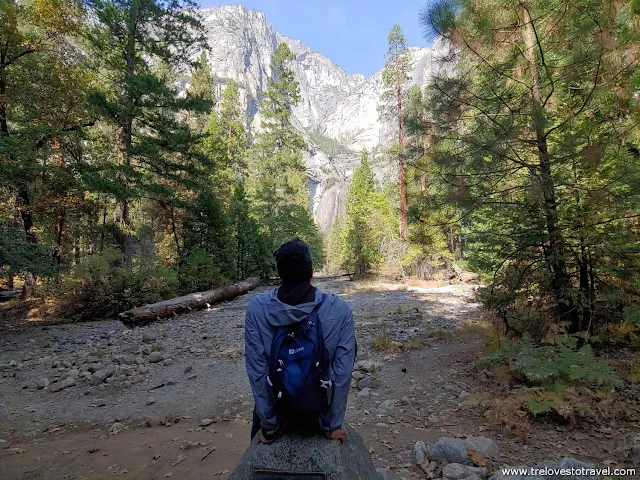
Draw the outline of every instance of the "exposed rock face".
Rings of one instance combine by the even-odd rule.
[[[253,480],[256,470],[275,470],[289,472],[325,472],[328,480],[377,480],[381,478],[375,468],[367,447],[361,437],[352,429],[347,427],[348,441],[343,445],[319,436],[311,437],[286,436],[270,445],[258,444],[256,437],[240,460],[238,465],[228,480]]]
[[[292,67],[300,87],[301,103],[293,109],[293,122],[310,144],[306,156],[309,177],[310,206],[322,231],[327,235],[335,218],[343,213],[343,202],[353,170],[359,163],[360,153],[363,148],[374,151],[389,143],[393,133],[392,125],[380,120],[377,108],[382,87],[382,73],[378,72],[367,79],[363,75],[347,73],[324,56],[310,49],[299,41],[288,38],[275,31],[263,13],[238,6],[221,6],[201,11],[211,49],[209,54],[212,73],[216,81],[216,90],[218,94],[231,79],[241,86],[241,100],[246,104],[250,127],[255,132],[260,130],[260,117],[258,113],[258,102],[271,74],[270,63],[278,43],[285,42],[296,57]],[[447,53],[447,46],[437,41],[434,48],[412,48],[411,53],[414,67],[408,87],[415,84],[426,84],[437,65],[437,59]],[[331,158],[310,137],[312,133],[321,134],[339,142],[344,148],[345,153]],[[378,181],[382,183],[394,168],[393,161],[382,158],[372,162]]]

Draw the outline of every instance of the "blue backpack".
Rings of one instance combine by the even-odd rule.
[[[301,418],[312,419],[327,411],[331,403],[333,394],[333,386],[329,377],[329,355],[325,346],[321,323],[317,312],[327,296],[323,294],[322,299],[305,320],[293,325],[280,327],[276,330],[271,347],[269,375],[267,380],[272,389],[277,411],[282,416],[296,419]]]

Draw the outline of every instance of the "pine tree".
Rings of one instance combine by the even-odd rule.
[[[184,111],[207,112],[211,107],[211,102],[199,97],[179,98],[177,87],[165,73],[178,64],[188,64],[193,51],[204,44],[203,30],[193,11],[194,3],[189,0],[134,0],[126,2],[118,0],[91,0],[87,3],[96,21],[88,30],[88,47],[104,76],[104,87],[94,92],[92,102],[96,112],[106,121],[113,125],[117,161],[110,178],[102,178],[118,201],[114,213],[114,234],[123,254],[125,264],[131,266],[135,249],[135,230],[131,216],[131,201],[151,189],[154,196],[165,197],[171,195],[171,188],[151,176],[177,181],[191,168],[186,158],[191,156],[193,140],[187,124],[180,120],[177,114]]]
[[[461,207],[463,216],[471,223],[467,239],[471,261],[494,278],[492,305],[501,311],[508,330],[523,294],[545,305],[552,304],[558,320],[569,325],[570,331],[592,330],[597,314],[596,299],[626,296],[616,285],[621,278],[630,279],[637,264],[632,258],[640,240],[632,222],[639,207],[637,137],[632,134],[632,112],[637,109],[638,60],[619,53],[639,44],[639,19],[629,4],[595,1],[586,8],[581,4],[567,3],[560,9],[543,1],[504,3],[488,1],[435,2],[422,16],[426,26],[450,41],[458,51],[456,73],[436,77],[430,94],[436,132],[432,152],[441,178],[448,184],[449,198]],[[619,268],[610,269],[612,260]]]
[[[189,82],[189,86],[187,90],[187,97],[199,100],[204,100],[208,102],[213,106],[215,102],[213,87],[213,79],[211,73],[211,69],[206,51],[203,50],[198,60],[195,64]],[[193,120],[194,128],[197,133],[201,133],[203,130],[207,121],[207,114],[210,112],[205,112],[198,114],[193,114]]]
[[[405,167],[405,135],[403,105],[404,88],[411,70],[411,59],[406,40],[400,25],[395,25],[390,32],[388,38],[389,48],[385,57],[386,61],[382,76],[384,90],[381,96],[381,112],[384,116],[394,118],[398,123],[397,131],[398,135],[398,182],[400,190],[400,234],[403,239],[407,238],[408,230]]]
[[[202,142],[203,153],[209,157],[214,163],[214,173],[212,180],[218,198],[224,207],[228,210],[233,194],[234,184],[245,176],[245,158],[248,147],[248,136],[246,126],[246,116],[240,104],[237,85],[232,82],[223,91],[219,112],[212,111],[204,128],[204,134]]]
[[[315,268],[321,268],[323,264],[323,238],[311,216],[307,186],[307,177],[302,152],[306,146],[304,140],[296,131],[291,122],[291,110],[300,100],[299,88],[289,64],[294,58],[286,44],[282,43],[277,48],[272,59],[271,68],[272,74],[260,105],[260,114],[262,119],[262,131],[258,134],[250,155],[248,190],[256,217],[262,225],[271,247],[275,250],[279,245],[296,236],[308,242],[313,250]]]
[[[392,220],[389,199],[385,192],[376,190],[375,182],[372,170],[368,160],[368,152],[364,150],[361,157],[361,164],[354,172],[345,200],[345,217],[333,233],[332,249],[339,248],[339,252],[336,256],[340,259],[342,268],[360,275],[368,273],[378,268],[383,260],[382,249],[383,242],[393,239],[393,230],[398,224]]]
[[[234,247],[234,269],[237,278],[245,278],[252,275],[267,276],[272,268],[272,263],[265,239],[260,232],[259,225],[250,215],[249,203],[246,197],[242,182],[238,182],[235,188],[234,197],[230,209],[229,215],[233,231]]]
[[[211,69],[207,53],[204,49],[194,67],[186,94],[194,98],[207,100],[212,103],[214,102],[213,83],[213,79],[211,73]]]

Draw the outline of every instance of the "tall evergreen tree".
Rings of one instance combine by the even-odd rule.
[[[187,96],[190,98],[208,101],[211,105],[215,104],[213,79],[211,73],[211,68],[206,50],[203,50],[198,60],[195,64],[189,82],[189,86],[187,90]],[[196,133],[201,133],[206,125],[208,112],[197,113],[197,114],[192,113],[193,117],[193,122]]]
[[[131,201],[150,189],[160,196],[170,195],[170,189],[158,182],[157,177],[175,180],[191,167],[184,159],[192,154],[189,128],[176,114],[188,110],[207,112],[212,103],[199,97],[179,98],[177,89],[163,73],[164,64],[168,70],[179,64],[189,64],[193,50],[204,45],[203,29],[193,10],[195,4],[190,0],[89,0],[87,4],[95,21],[88,30],[88,46],[104,78],[103,88],[94,92],[92,103],[97,114],[114,126],[114,142],[116,150],[116,162],[112,173],[102,179],[117,200],[114,216],[114,235],[123,252],[125,265],[131,265],[135,246],[135,230],[131,216]]]
[[[403,107],[404,88],[409,76],[411,68],[411,60],[405,36],[399,25],[394,25],[388,36],[389,49],[385,57],[386,61],[382,76],[384,89],[381,95],[381,112],[384,116],[394,118],[397,122],[398,144],[397,148],[398,162],[398,182],[400,190],[400,234],[403,239],[407,239],[408,231],[405,165],[405,133]]]
[[[542,1],[508,3],[489,1],[445,1],[433,3],[422,15],[426,27],[449,40],[458,52],[456,73],[436,77],[430,94],[436,129],[433,153],[441,177],[449,184],[450,198],[464,208],[464,216],[473,222],[468,236],[471,259],[478,267],[494,274],[492,305],[502,311],[508,329],[525,294],[545,305],[551,305],[558,318],[574,332],[593,329],[594,321],[605,312],[598,309],[597,299],[619,299],[630,294],[617,286],[621,279],[637,278],[638,230],[632,226],[640,205],[637,128],[633,127],[633,113],[638,107],[638,58],[624,54],[639,45],[639,18],[629,2],[594,1],[586,9],[583,4],[566,2],[561,7]]]
[[[307,186],[308,182],[302,152],[306,146],[304,140],[296,131],[291,122],[291,110],[300,100],[299,88],[289,63],[295,58],[285,43],[281,43],[275,51],[271,65],[272,74],[260,105],[262,122],[262,131],[258,134],[250,155],[248,189],[256,217],[260,221],[273,249],[296,235],[309,243],[312,249],[315,264],[318,269],[323,265],[323,239],[311,216]]]
[[[214,173],[212,180],[219,200],[227,209],[232,201],[234,186],[239,179],[244,179],[246,169],[245,164],[245,158],[248,147],[247,119],[244,111],[240,103],[237,85],[232,82],[225,88],[221,99],[219,111],[212,111],[205,126],[202,144],[203,151],[215,164]]]

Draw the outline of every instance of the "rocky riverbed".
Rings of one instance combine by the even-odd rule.
[[[179,478],[226,478],[247,444],[253,403],[244,368],[243,341],[244,310],[253,292],[226,303],[131,330],[116,320],[44,327],[34,325],[20,332],[4,332],[0,341],[0,465],[0,478],[107,478],[127,472],[131,478],[161,478],[175,474]],[[342,295],[354,310],[360,352],[346,420],[365,437],[377,467],[386,471],[386,478],[456,478],[457,467],[442,470],[449,463],[462,463],[453,458],[439,463],[428,454],[441,437],[465,439],[469,436],[490,437],[497,447],[489,466],[530,464],[571,456],[598,465],[628,465],[629,448],[640,441],[637,429],[621,429],[615,438],[605,432],[584,432],[554,425],[538,425],[525,445],[486,420],[482,403],[487,395],[482,381],[472,372],[485,340],[477,333],[480,309],[474,298],[476,287],[470,284],[409,287],[401,285],[361,284],[333,280],[318,282],[323,290]],[[426,454],[422,462],[416,456],[420,450]],[[195,457],[209,455],[204,462]]]

